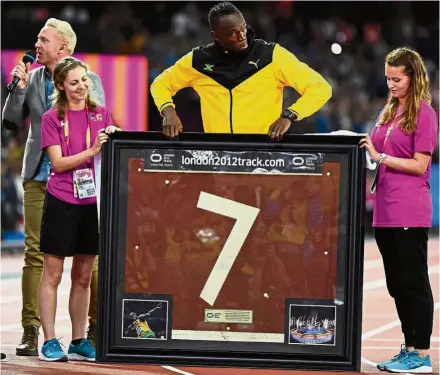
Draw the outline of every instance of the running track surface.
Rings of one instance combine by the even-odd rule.
[[[80,375],[87,374],[130,375],[134,374],[157,375],[261,375],[325,374],[327,372],[255,369],[216,368],[194,367],[130,365],[116,364],[62,363],[50,363],[40,362],[37,357],[19,357],[15,355],[15,347],[21,339],[22,330],[20,322],[21,306],[21,272],[23,260],[21,255],[1,255],[1,350],[8,357],[0,363],[2,375],[18,374],[23,375],[69,374]],[[390,358],[399,350],[402,339],[399,322],[392,299],[388,295],[385,283],[382,262],[374,240],[366,239],[365,247],[363,318],[362,373],[381,373],[375,367],[376,363]],[[429,243],[429,272],[435,305],[434,328],[431,343],[431,353],[434,374],[439,374],[439,348],[440,344],[439,313],[440,304],[439,253],[439,238],[432,238]],[[70,341],[70,322],[67,309],[70,284],[70,263],[66,260],[65,271],[59,291],[56,330],[58,337],[63,337],[61,341],[67,346]],[[40,346],[43,339],[40,332]]]

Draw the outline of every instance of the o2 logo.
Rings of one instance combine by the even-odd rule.
[[[305,166],[310,167],[314,167],[315,164],[318,159],[319,158],[315,155],[309,155],[305,157],[297,155],[293,157],[292,161],[292,165],[296,167],[300,167]]]
[[[303,166],[305,163],[305,159],[303,157],[299,156],[295,156],[294,158],[293,156],[292,163],[293,165],[299,167],[299,166]]]
[[[221,315],[220,313],[216,313],[208,312],[205,314],[205,318],[208,319],[220,319]]]
[[[162,161],[163,159],[162,155],[160,154],[153,153],[150,157],[150,161],[156,163],[158,163]]]

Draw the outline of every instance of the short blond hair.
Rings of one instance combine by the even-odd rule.
[[[77,40],[76,35],[71,26],[68,22],[56,19],[57,18],[51,18],[46,21],[45,27],[46,26],[55,28],[57,32],[66,44],[67,45],[67,49],[72,55],[76,46]]]

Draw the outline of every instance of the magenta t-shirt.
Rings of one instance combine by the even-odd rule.
[[[58,118],[55,107],[45,112],[42,118],[41,131],[41,149],[43,150],[49,146],[60,145],[63,157],[77,154],[87,149],[86,135],[88,123],[87,122],[86,110],[67,110],[69,125],[69,147],[66,143],[64,129],[64,122]],[[74,198],[73,177],[73,169],[59,174],[52,166],[47,185],[47,192],[65,202],[76,204],[92,204],[96,203],[96,197],[80,199],[79,197]],[[114,124],[107,109],[103,107],[98,107],[97,110],[88,110],[90,129],[91,133],[90,146],[93,146],[98,130]],[[92,168],[95,184],[96,187],[96,179],[94,167],[94,160],[92,156],[90,164],[85,162],[74,169],[77,170],[88,168]]]
[[[376,197],[374,205],[373,222],[373,227],[431,227],[432,221],[432,201],[429,182],[431,169],[431,160],[426,171],[422,176],[399,171],[381,163],[376,190]],[[438,130],[438,120],[434,109],[427,103],[422,101],[417,119],[417,128],[413,134],[409,135],[402,131],[398,125],[393,128],[384,146],[385,135],[387,130],[396,120],[381,126],[376,124],[371,133],[371,140],[376,150],[381,153],[400,158],[413,158],[415,152],[432,154],[435,148]]]

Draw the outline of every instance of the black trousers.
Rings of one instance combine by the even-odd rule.
[[[390,295],[394,298],[404,337],[406,346],[418,349],[429,349],[433,325],[434,302],[428,274],[427,254],[428,236],[428,228],[381,228],[374,228],[376,241],[382,256],[385,270],[387,287]]]

